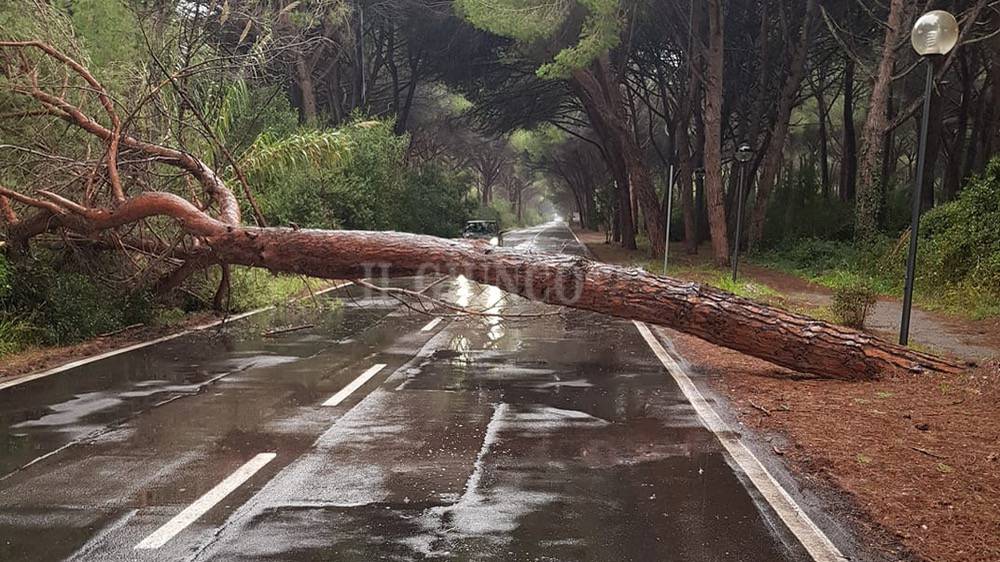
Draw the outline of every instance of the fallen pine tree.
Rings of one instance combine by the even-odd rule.
[[[174,286],[196,271],[220,265],[224,272],[218,295],[222,295],[230,264],[331,279],[353,279],[378,274],[404,276],[437,273],[458,274],[540,302],[572,307],[666,326],[797,371],[843,379],[869,379],[884,375],[896,376],[924,372],[959,373],[964,367],[953,361],[894,345],[871,335],[766,306],[705,286],[571,256],[546,254],[405,233],[307,230],[243,225],[238,199],[216,172],[193,154],[129,136],[102,86],[85,68],[52,47],[38,42],[0,42],[0,49],[41,52],[43,56],[58,61],[84,81],[110,119],[108,128],[65,97],[41,88],[26,57],[18,57],[7,68],[12,93],[36,100],[42,113],[63,120],[106,143],[100,179],[108,188],[100,205],[90,179],[85,192],[74,196],[39,189],[34,195],[0,186],[0,219],[12,251],[23,251],[33,236],[52,231],[71,233],[87,240],[171,258],[181,264],[162,281],[161,286]],[[178,169],[199,183],[211,205],[197,204],[170,192],[147,191],[130,195],[119,171],[121,153]],[[161,217],[170,217],[178,227],[179,242],[171,244],[162,237],[136,237],[136,223],[147,229],[165,228]],[[246,183],[242,192],[253,207],[253,197]],[[33,213],[22,218],[14,204]]]

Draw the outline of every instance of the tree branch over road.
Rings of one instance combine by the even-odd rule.
[[[887,375],[901,376],[926,371],[957,373],[963,368],[954,362],[884,342],[874,336],[766,306],[712,288],[655,275],[639,270],[602,264],[575,256],[546,254],[428,236],[390,232],[314,230],[243,226],[236,197],[217,174],[193,154],[136,139],[123,132],[120,145],[130,152],[159,157],[159,161],[187,173],[199,181],[216,204],[215,216],[177,194],[151,190],[119,200],[113,184],[107,206],[90,206],[74,201],[73,196],[40,189],[35,196],[0,187],[0,195],[21,206],[35,208],[59,220],[51,223],[52,227],[94,238],[116,234],[116,229],[149,219],[168,217],[193,246],[207,253],[198,255],[208,263],[257,267],[280,273],[291,273],[331,279],[354,279],[369,275],[374,268],[391,276],[458,274],[533,300],[663,325],[791,369],[842,379],[864,379]],[[14,90],[37,101],[52,114],[109,143],[117,140],[115,129],[105,127],[67,100],[34,87]],[[24,48],[7,42],[1,48]]]

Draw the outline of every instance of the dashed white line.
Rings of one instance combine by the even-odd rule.
[[[386,364],[376,364],[369,368],[325,402],[324,401],[323,406],[337,406],[352,393],[362,386],[383,369],[386,367]]]
[[[436,327],[442,320],[440,317],[436,317],[427,323],[421,330],[421,332],[426,332],[430,331]]]
[[[156,549],[161,547],[179,533],[206,513],[276,457],[276,453],[261,453],[257,455],[169,521],[136,545],[135,549]]]
[[[706,427],[714,433],[728,453],[811,556],[817,562],[845,562],[847,559],[763,465],[741,440],[730,431],[727,425],[711,407],[683,369],[665,349],[647,326],[643,322],[633,321],[643,338],[678,385]]]

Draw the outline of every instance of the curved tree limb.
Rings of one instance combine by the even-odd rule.
[[[627,268],[602,264],[575,256],[551,255],[420,235],[386,232],[306,230],[231,226],[214,219],[176,195],[147,192],[115,210],[81,209],[73,203],[63,210],[84,218],[90,229],[114,228],[133,220],[160,215],[175,218],[189,234],[203,238],[217,263],[259,267],[275,272],[301,274],[330,279],[363,278],[376,268],[392,276],[461,273],[469,278],[535,300],[667,326],[709,341],[792,369],[840,379],[869,379],[884,375],[900,376],[927,371],[958,373],[964,368],[955,362],[885,342],[872,335],[762,305],[713,288]],[[33,200],[44,206],[57,204],[50,201]]]

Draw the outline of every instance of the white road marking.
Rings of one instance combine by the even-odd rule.
[[[0,382],[0,390],[12,387],[72,369],[81,366],[125,353],[168,341],[200,331],[216,327],[224,323],[230,323],[276,308],[272,305],[197,326],[177,333],[117,349],[104,353],[68,363],[48,370],[14,378],[11,380]],[[313,293],[316,297],[353,283],[345,280],[345,282],[337,282],[332,286]],[[290,301],[297,302],[311,297],[311,295]]]
[[[421,330],[421,332],[426,332],[430,331],[436,327],[442,320],[440,317],[436,317],[427,323]]]
[[[847,560],[839,550],[808,516],[741,440],[730,431],[727,425],[712,408],[682,368],[664,348],[645,323],[633,321],[642,336],[654,353],[670,374],[694,408],[704,425],[714,433],[729,454],[815,561],[820,562],[843,562]]]
[[[362,386],[383,369],[386,367],[386,364],[376,364],[369,368],[325,402],[324,401],[323,406],[337,406],[352,393]]]
[[[258,471],[276,457],[276,453],[260,453],[253,458],[169,521],[136,545],[135,549],[156,549],[161,547],[183,530],[198,519],[254,475]]]

